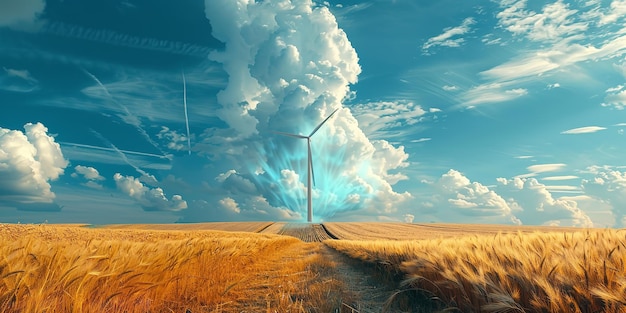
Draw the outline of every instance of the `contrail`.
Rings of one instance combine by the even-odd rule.
[[[161,149],[159,147],[156,142],[153,141],[147,133],[141,126],[139,119],[129,111],[127,107],[121,103],[115,100],[109,92],[107,87],[94,75],[82,67],[83,72],[92,78],[105,93],[108,98],[113,102],[123,109],[125,113],[125,117],[124,122],[133,125],[142,136],[154,147],[161,152],[162,156],[167,154]]]
[[[98,132],[92,129],[89,129],[92,133],[106,144],[110,146],[122,159],[125,163],[132,167],[140,174],[145,178],[147,178],[153,180],[152,184],[153,183],[157,183],[156,178],[152,175],[146,172],[137,166],[130,162],[130,161],[124,153],[123,151],[118,148],[112,143],[108,140],[102,135]]]
[[[64,145],[83,148],[107,151],[112,151],[116,152],[115,149],[98,146],[82,144],[77,143],[67,142],[60,141],[59,144]],[[147,153],[143,152],[126,150],[120,150],[122,149],[119,150],[125,154],[137,155],[142,156],[153,157],[155,158],[171,160],[171,156],[165,156],[158,154]]]
[[[186,80],[185,75],[183,70],[182,74],[183,84],[183,89],[184,93],[183,95],[184,109],[186,125],[187,136],[188,150],[189,155],[191,155],[190,133],[189,124],[188,113],[187,106],[186,85]]]

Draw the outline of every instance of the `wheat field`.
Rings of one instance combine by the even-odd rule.
[[[307,244],[293,237],[263,234],[211,231],[173,231],[114,229],[89,229],[78,227],[43,225],[14,225],[0,224],[0,312],[326,312],[339,305],[333,295],[341,296],[341,283],[332,276],[333,264],[322,258],[319,252],[320,245]]]
[[[404,288],[421,290],[443,301],[446,306],[465,312],[626,312],[626,230],[586,230],[571,232],[547,232],[483,235],[412,241],[361,241],[327,240],[325,244],[353,258],[374,264],[380,264],[388,271],[399,271],[405,275]]]

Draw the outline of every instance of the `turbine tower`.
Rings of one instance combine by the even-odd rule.
[[[312,223],[312,180],[315,185],[315,180],[313,168],[311,146],[311,137],[321,128],[323,124],[327,122],[339,109],[335,109],[331,114],[318,125],[313,130],[308,136],[301,135],[297,134],[293,134],[281,132],[275,132],[275,133],[286,136],[307,140],[308,153],[307,172],[307,222]]]

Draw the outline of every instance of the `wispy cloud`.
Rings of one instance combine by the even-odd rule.
[[[585,31],[589,27],[587,23],[575,21],[574,16],[579,12],[569,8],[569,4],[564,3],[560,0],[543,7],[541,12],[536,12],[526,9],[527,0],[513,1],[506,0],[501,2],[501,6],[505,9],[496,15],[499,20],[499,25],[516,35],[522,35],[533,41],[557,41],[565,37]]]
[[[7,91],[24,93],[31,92],[39,89],[39,84],[38,80],[33,77],[28,70],[20,70],[3,67],[4,73],[0,73],[0,90],[5,90]]]
[[[188,43],[152,38],[139,37],[127,34],[120,33],[110,30],[88,28],[76,25],[71,25],[58,22],[48,23],[44,30],[48,33],[76,39],[91,41],[113,45],[146,50],[163,52],[201,58],[205,58],[210,53],[212,49],[208,47]]]
[[[461,98],[465,101],[460,105],[465,106],[474,106],[480,104],[495,103],[509,101],[524,96],[528,94],[528,90],[524,88],[507,88],[508,83],[494,83],[490,84],[485,84],[472,88],[463,94]]]
[[[422,50],[427,54],[429,49],[433,47],[439,46],[452,47],[458,47],[465,42],[465,38],[460,37],[471,31],[471,26],[477,22],[471,17],[467,17],[469,18],[464,19],[460,26],[449,28],[444,29],[443,33],[433,37],[429,38],[422,46]]]
[[[527,169],[530,173],[525,174],[516,176],[518,178],[527,178],[536,176],[541,173],[554,172],[562,171],[566,166],[566,164],[562,163],[550,163],[546,164],[539,164],[528,166]]]
[[[583,127],[571,129],[561,132],[561,134],[579,134],[592,133],[607,129],[605,127],[593,126],[586,126],[588,127]]]
[[[420,106],[410,101],[385,101],[381,102],[373,102],[355,105],[351,109],[355,118],[359,121],[359,126],[367,136],[374,138],[379,137],[388,138],[394,133],[406,128],[407,125],[412,125],[416,124],[422,120],[427,111]]]
[[[570,180],[579,178],[578,176],[570,175],[565,175],[563,176],[551,176],[542,178],[542,180],[553,181]]]
[[[422,138],[418,139],[412,140],[409,142],[416,143],[424,142],[432,140],[432,138]]]
[[[527,155],[524,155],[520,156],[515,156],[515,158],[520,159],[529,159],[534,157],[535,156]]]

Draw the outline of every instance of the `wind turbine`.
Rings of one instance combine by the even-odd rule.
[[[327,122],[339,109],[336,109],[325,119],[318,125],[313,130],[308,136],[301,135],[297,134],[293,134],[281,132],[275,132],[275,133],[286,136],[307,140],[308,153],[307,172],[307,222],[312,223],[312,180],[315,185],[315,181],[313,168],[311,148],[311,137],[321,128],[323,124]]]

